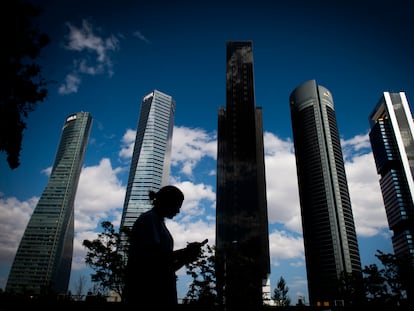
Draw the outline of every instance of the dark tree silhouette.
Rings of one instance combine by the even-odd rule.
[[[363,268],[365,292],[369,304],[373,305],[392,306],[403,305],[408,303],[413,304],[409,301],[407,301],[407,288],[412,281],[412,273],[407,273],[407,265],[411,265],[409,258],[399,258],[393,254],[382,253],[379,249],[375,255],[379,259],[383,266],[380,270],[375,263]],[[411,276],[411,280],[407,279]]]
[[[122,248],[121,237],[121,233],[124,233],[129,238],[130,232],[125,227],[120,233],[116,232],[114,227],[110,221],[103,221],[101,225],[104,231],[98,234],[98,238],[92,241],[86,240],[83,241],[83,246],[89,249],[85,258],[85,263],[95,271],[91,276],[92,281],[98,284],[103,291],[112,290],[120,295],[122,299],[124,285],[124,278],[126,267],[126,259],[122,254],[128,250]]]
[[[23,132],[26,128],[26,119],[29,113],[33,111],[38,103],[44,100],[47,95],[46,82],[41,73],[41,68],[35,61],[38,57],[42,48],[49,44],[49,39],[48,35],[41,33],[33,21],[42,13],[40,9],[27,1],[21,0],[1,1],[1,23],[2,55],[0,59],[1,76],[0,89],[0,152],[7,153],[7,161],[10,168],[15,170],[20,164],[20,152],[22,148]]]
[[[207,244],[202,250],[202,254],[197,261],[190,263],[186,265],[186,274],[192,278],[192,282],[189,286],[184,303],[192,304],[197,306],[198,310],[213,310],[217,304],[216,280],[215,269],[215,246],[211,246]]]
[[[273,297],[272,297],[275,302],[277,306],[290,306],[291,300],[288,295],[289,287],[287,286],[285,281],[283,277],[281,276],[278,282],[276,287],[273,292]]]

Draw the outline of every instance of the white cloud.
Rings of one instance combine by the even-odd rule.
[[[269,224],[281,223],[290,230],[297,232],[302,232],[300,214],[299,198],[297,181],[295,157],[293,149],[293,144],[290,140],[284,141],[271,133],[264,133],[265,156],[266,182]]]
[[[0,222],[0,263],[11,262],[13,259],[17,250],[18,245],[26,227],[34,208],[37,203],[39,198],[33,197],[25,201],[21,201],[14,197],[4,198],[0,192],[0,215],[1,213]]]
[[[174,184],[178,187],[183,191],[185,198],[181,211],[186,217],[181,220],[187,222],[195,218],[205,216],[212,204],[210,202],[215,202],[216,196],[213,190],[211,185],[199,184],[195,184],[189,181],[183,181],[185,182],[176,183]],[[210,204],[205,204],[207,202]],[[215,210],[212,211],[215,213]]]
[[[102,232],[101,222],[107,220],[111,221],[115,227],[119,226],[125,194],[125,187],[116,175],[122,170],[119,168],[112,168],[110,160],[104,158],[95,166],[83,167],[79,182],[78,189],[75,201],[75,230],[74,249],[72,269],[83,269],[86,267],[84,261],[86,250],[82,244],[85,239],[89,240],[93,240],[97,238],[97,232]]]
[[[304,251],[303,238],[288,232],[284,231],[275,230],[270,232],[269,239],[269,247],[272,260],[272,265],[278,265],[278,260],[284,259],[299,258],[304,261]]]
[[[40,172],[47,176],[50,176],[51,172],[53,167],[51,166],[49,167],[44,169]]]
[[[341,147],[345,150],[346,150],[348,146],[352,148],[352,150],[357,151],[362,150],[367,148],[371,148],[369,137],[368,133],[360,135],[357,135],[347,140],[341,139]]]
[[[368,237],[383,234],[388,235],[389,233],[384,204],[379,183],[379,175],[377,175],[374,160],[372,153],[368,153],[359,156],[355,156],[351,161],[346,162],[346,170],[352,206],[356,227],[357,235],[364,237]]]
[[[216,135],[213,133],[207,133],[204,129],[181,127],[175,126],[173,132],[173,139],[172,144],[174,147],[172,151],[172,165],[179,166],[181,167],[181,172],[187,176],[192,176],[194,167],[205,157],[216,159],[217,151]]]
[[[95,75],[97,75],[103,73],[105,69],[103,64],[100,63],[95,65],[89,65],[85,59],[81,59],[83,60],[75,61],[75,62],[77,70],[80,73],[82,73],[94,76]]]
[[[174,238],[175,248],[181,248],[186,246],[187,242],[200,242],[207,238],[208,238],[209,242],[207,242],[211,245],[215,244],[215,222],[207,222],[200,220],[190,223],[185,223],[177,222],[174,220],[167,220],[166,224],[170,230]]]
[[[134,36],[143,41],[146,43],[150,43],[150,42],[141,32],[137,30],[138,31],[133,32],[133,36]]]
[[[103,158],[97,166],[83,167],[81,174],[78,189],[75,201],[75,226],[77,231],[91,230],[100,226],[101,220],[110,220],[115,219],[119,222],[125,196],[125,187],[116,175],[122,170],[119,168],[112,168],[111,163],[109,159]]]
[[[136,137],[136,130],[128,129],[127,130],[123,137],[122,136],[121,144],[122,142],[120,153],[119,151],[119,156],[124,159],[131,159],[133,154],[134,145]]]
[[[59,94],[65,95],[78,92],[81,81],[79,74],[96,75],[106,73],[111,77],[113,74],[113,66],[110,54],[119,49],[119,39],[114,35],[104,38],[96,34],[95,30],[92,25],[87,20],[83,20],[80,28],[70,23],[66,23],[69,31],[65,39],[66,39],[65,48],[70,51],[75,51],[79,53],[79,57],[73,61],[73,67],[72,72],[67,75],[63,84],[58,89]]]
[[[58,93],[62,95],[65,95],[78,92],[79,84],[80,86],[81,81],[80,77],[76,74],[74,73],[70,73],[72,74],[68,74],[65,78],[65,83],[60,86],[58,90]]]
[[[119,49],[119,42],[117,38],[113,35],[112,35],[105,39],[96,35],[94,31],[93,26],[87,20],[83,20],[81,29],[70,23],[66,23],[69,29],[69,32],[67,36],[67,42],[66,47],[68,50],[79,51],[88,50],[86,51],[96,53],[96,61],[100,63],[105,63],[110,66],[111,62],[107,52],[112,51]]]

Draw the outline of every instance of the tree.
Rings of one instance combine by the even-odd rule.
[[[0,85],[0,152],[7,153],[7,161],[10,168],[15,170],[20,164],[20,154],[23,137],[23,132],[26,128],[25,120],[30,112],[34,111],[36,104],[44,100],[47,95],[46,82],[41,73],[41,68],[35,61],[38,57],[42,48],[49,44],[49,37],[45,34],[40,32],[33,22],[34,18],[40,15],[41,10],[27,1],[20,0],[2,1],[1,8],[2,17],[1,36],[3,42],[0,62],[2,78]]]
[[[359,305],[364,303],[365,301],[362,274],[354,271],[352,272],[348,272],[342,271],[340,276],[338,279],[338,283],[339,295],[338,299],[341,299],[347,305]]]
[[[372,264],[368,266],[365,266],[363,270],[364,276],[364,282],[365,292],[369,302],[378,302],[383,300],[387,300],[389,295],[385,277],[383,275],[384,269],[379,270],[376,264]]]
[[[406,301],[410,303],[410,305],[414,305],[414,288],[413,284],[414,274],[414,263],[412,255],[410,254],[401,255],[397,256],[393,254],[386,254],[378,250],[376,256],[381,262],[385,268],[384,273],[392,295],[396,300],[398,304]]]
[[[91,267],[96,273],[90,275],[93,283],[94,281],[94,288],[88,295],[101,296],[111,290],[120,295],[121,300],[124,287],[124,279],[126,268],[127,260],[124,255],[128,250],[121,241],[121,236],[130,239],[130,229],[123,227],[118,234],[115,230],[111,222],[104,220],[101,224],[103,232],[98,234],[98,238],[92,241],[86,240],[83,241],[83,246],[89,249],[85,258],[85,263]],[[186,296],[190,303],[197,303],[199,307],[205,306],[208,308],[215,306],[217,296],[215,288],[216,281],[215,276],[215,261],[214,248],[207,244],[203,247],[201,255],[198,260],[190,264],[186,265],[186,273],[193,278]]]
[[[290,306],[291,300],[288,295],[289,287],[287,286],[285,281],[283,277],[281,276],[273,293],[273,297],[272,297],[275,302],[277,306]]]
[[[189,287],[186,297],[189,304],[196,304],[200,307],[203,307],[207,309],[211,309],[215,307],[217,300],[215,266],[215,247],[207,244],[202,249],[202,253],[198,260],[186,265],[186,274],[190,276],[193,280]]]
[[[364,286],[367,299],[369,304],[384,305],[390,305],[394,306],[402,304],[406,302],[406,284],[410,282],[405,274],[407,265],[407,260],[403,258],[398,258],[393,254],[386,254],[378,250],[375,255],[380,261],[384,268],[379,269],[375,263],[364,267],[363,271],[364,277]]]
[[[107,221],[103,221],[101,225],[104,231],[98,234],[98,238],[92,241],[84,240],[82,245],[89,249],[85,258],[85,263],[97,272],[91,275],[92,281],[97,283],[100,287],[100,291],[107,293],[111,289],[122,297],[124,286],[124,278],[126,267],[126,259],[123,253],[127,250],[122,249],[121,238],[121,233],[124,233],[129,237],[129,232],[125,229],[120,233],[116,232],[111,222]]]

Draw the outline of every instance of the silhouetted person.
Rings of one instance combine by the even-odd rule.
[[[150,191],[149,195],[153,208],[141,214],[134,224],[131,233],[128,260],[125,283],[125,292],[124,297],[127,304],[140,310],[147,310],[167,307],[168,311],[176,309],[177,303],[176,271],[186,264],[196,260],[201,253],[202,243],[194,242],[188,244],[185,248],[174,251],[174,240],[164,222],[165,218],[171,219],[179,213],[185,196],[177,187],[169,185],[162,188],[157,192]]]

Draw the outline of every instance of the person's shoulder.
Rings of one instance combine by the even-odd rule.
[[[151,219],[155,219],[159,217],[158,216],[154,211],[155,210],[151,209],[149,210],[144,212],[138,217],[137,221],[146,221]]]
[[[140,214],[133,224],[132,231],[135,232],[141,230],[140,228],[142,228],[148,225],[149,224],[154,222],[154,217],[152,214],[151,209]]]

